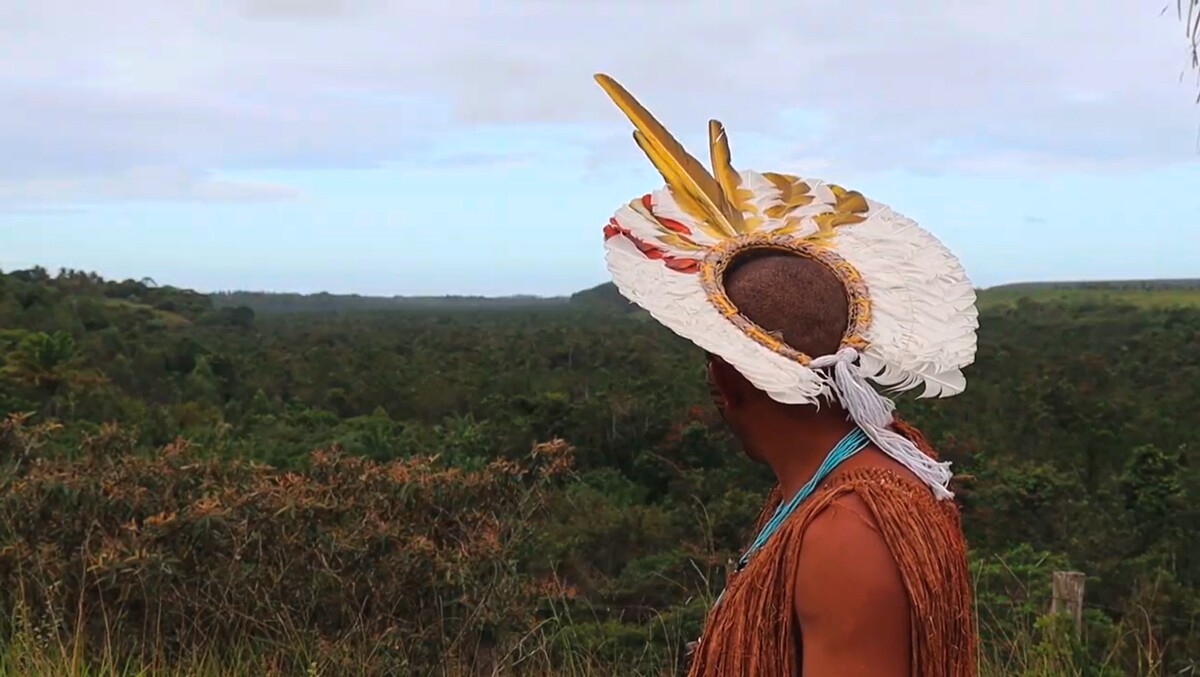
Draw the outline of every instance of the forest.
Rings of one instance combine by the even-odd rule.
[[[91,272],[35,269],[0,273],[0,674],[569,674],[671,674],[699,627],[770,486],[770,472],[746,459],[718,421],[705,391],[701,353],[632,308],[607,285],[564,299],[396,299],[232,293],[211,296],[141,280],[106,280]],[[1200,665],[1200,290],[1190,284],[1032,285],[982,292],[979,354],[962,397],[932,402],[901,397],[899,408],[955,466],[973,577],[984,675],[1193,675]],[[1050,613],[1050,573],[1071,570],[1087,574],[1083,632]]]

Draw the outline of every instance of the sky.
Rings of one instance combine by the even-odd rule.
[[[1200,277],[1200,82],[1189,68],[1188,43],[1170,0],[842,0],[719,1],[715,0],[507,0],[503,2],[348,0],[110,0],[0,1],[0,269],[68,267],[210,291],[235,289],[387,295],[460,294],[566,294],[604,282],[601,228],[618,206],[662,184],[630,137],[631,127],[591,78],[604,71],[622,82],[697,155],[704,156],[707,120],[721,119],[728,130],[737,167],[824,179],[858,190],[917,220],[955,251],[978,287],[1018,281]]]

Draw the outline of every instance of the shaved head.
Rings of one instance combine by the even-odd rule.
[[[779,334],[787,345],[811,357],[818,357],[836,353],[848,327],[848,298],[842,282],[824,265],[810,258],[773,250],[749,251],[733,261],[724,276],[723,285],[729,298],[744,316],[767,331]]]

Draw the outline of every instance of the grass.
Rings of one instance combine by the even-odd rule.
[[[586,677],[615,674],[612,664],[580,650],[561,650],[558,634],[553,629],[543,628],[533,631],[523,644],[501,654],[496,669],[451,662],[424,670],[384,671],[367,670],[343,659],[324,657],[321,650],[301,644],[293,647],[255,647],[249,644],[219,652],[195,655],[172,661],[161,659],[127,660],[104,648],[88,661],[83,657],[90,652],[77,645],[48,642],[26,633],[13,638],[0,656],[0,677],[238,677],[287,675],[396,674],[424,674],[442,677],[465,677],[469,675],[510,675]],[[980,677],[1023,675],[1029,677],[1056,677],[1136,675],[1146,677],[1163,674],[1153,669],[1129,673],[1111,667],[1088,665],[1066,631],[1045,632],[1045,628],[1030,628],[1015,640],[1012,650],[1000,654],[984,652],[979,668]],[[620,675],[655,677],[669,673],[668,668],[649,658],[642,665],[621,667]],[[379,653],[368,646],[360,652],[365,657]],[[1053,621],[1046,621],[1044,627],[1057,624]]]
[[[616,663],[611,658],[613,643],[623,643],[617,632],[572,615],[567,606],[555,607],[550,616],[504,647],[498,647],[479,663],[480,652],[473,652],[475,665],[450,655],[440,664],[409,665],[388,659],[394,647],[382,642],[370,645],[355,641],[306,640],[298,634],[272,642],[228,644],[202,642],[200,650],[167,660],[159,637],[143,637],[146,656],[132,656],[111,639],[115,635],[127,639],[130,635],[117,630],[106,632],[94,647],[63,637],[84,637],[84,632],[61,633],[32,621],[18,601],[16,614],[7,622],[9,642],[0,649],[0,677],[239,677],[289,675],[428,675],[432,677],[474,677],[480,675],[508,675],[585,677],[618,674],[634,677],[656,677],[673,674],[660,649],[649,645]],[[1085,639],[1077,640],[1069,618],[1041,614],[1015,600],[991,600],[978,593],[977,617],[983,641],[980,650],[979,677],[1118,677],[1166,677],[1143,643],[1144,628],[1128,625],[1088,622]],[[981,585],[988,569],[1006,569],[1013,580],[1031,575],[1019,563],[991,557],[976,568],[976,587]],[[1136,667],[1118,665],[1117,655],[1131,651],[1137,654]],[[662,622],[668,644],[677,647],[690,637],[677,636]]]

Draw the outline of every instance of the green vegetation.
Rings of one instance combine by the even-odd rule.
[[[456,310],[522,308],[531,306],[558,305],[565,303],[566,299],[529,296],[495,297],[468,297],[456,296],[434,297],[375,297],[356,295],[341,295],[325,293],[309,294],[254,292],[226,292],[211,295],[212,303],[219,308],[246,306],[260,313],[335,312],[374,311],[389,310],[452,309]]]
[[[610,282],[575,294],[568,298],[531,296],[499,298],[465,297],[372,297],[352,295],[237,292],[212,295],[213,303],[218,308],[245,306],[261,314],[286,313],[336,313],[387,310],[430,310],[519,309],[561,307],[569,303],[579,308],[603,308],[633,312],[637,308],[626,301]],[[1166,307],[1200,307],[1200,279],[1056,283],[1027,283],[998,286],[979,291],[980,305],[985,308],[1011,305],[1022,299],[1048,303],[1064,302],[1075,305],[1092,303]]]
[[[262,295],[208,297],[184,290],[67,271],[54,275],[35,269],[0,277],[0,674],[491,674],[661,674],[696,633],[769,483],[769,475],[738,452],[707,405],[700,353],[620,301],[606,285],[568,299],[344,306],[330,296],[304,314]],[[904,400],[902,407],[958,469],[988,675],[1186,675],[1200,664],[1200,432],[1200,307],[1144,301],[1158,291],[1070,289],[992,290],[984,294],[979,357],[966,395],[938,403]],[[1050,572],[1074,568],[1089,574],[1083,638],[1048,613]]]
[[[1076,283],[1037,283],[1006,285],[987,289],[980,294],[980,305],[986,308],[1012,305],[1023,299],[1047,303],[1064,303],[1073,305],[1120,304],[1144,307],[1200,307],[1200,280],[1156,280],[1146,281]]]

